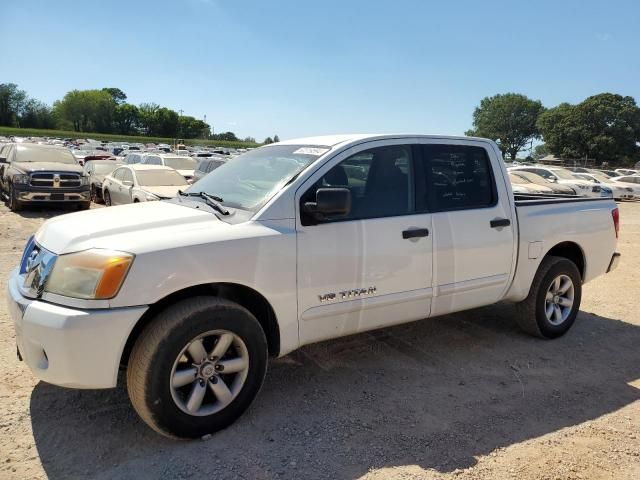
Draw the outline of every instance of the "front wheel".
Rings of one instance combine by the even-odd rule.
[[[582,280],[581,275],[575,263],[565,258],[551,256],[544,258],[534,278],[528,297],[517,305],[518,314],[517,318],[519,326],[526,332],[532,335],[549,339],[556,338],[566,333],[574,323],[579,310],[581,299]]]
[[[104,193],[104,201],[106,206],[110,206],[112,205],[111,196],[108,190],[105,190]]]
[[[10,185],[9,188],[8,200],[9,204],[9,209],[14,212],[16,212],[22,210],[23,206],[22,202],[18,200],[17,195],[13,187],[13,185]]]
[[[132,404],[139,415],[153,429],[167,436],[195,438],[224,429],[232,423],[247,409],[262,385],[267,365],[267,344],[265,334],[255,317],[242,306],[226,300],[213,297],[194,297],[175,304],[163,311],[146,328],[135,343],[129,360],[127,372],[127,387]]]

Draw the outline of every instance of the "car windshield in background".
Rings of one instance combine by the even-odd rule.
[[[226,206],[248,210],[257,211],[285,185],[323,154],[330,150],[330,147],[293,145],[273,145],[259,148],[233,158],[217,168],[189,188],[189,192],[203,192],[223,198]]]
[[[17,153],[16,162],[46,162],[70,164],[79,164],[69,150],[62,148],[41,148],[33,146],[23,145],[19,145],[17,148]]]
[[[96,162],[94,166],[94,170],[96,173],[103,174],[107,174],[112,172],[116,167],[120,166],[119,164],[115,164],[115,162],[111,163],[110,164],[108,160],[104,162]]]
[[[168,157],[164,159],[164,165],[179,170],[191,170],[195,169],[197,164],[197,160],[189,157]]]
[[[566,180],[576,180],[576,177],[569,171],[558,169],[560,170],[552,170],[552,173],[558,177],[559,178]]]
[[[138,182],[141,186],[177,186],[186,185],[186,181],[184,177],[174,170],[154,169],[149,169],[147,170],[139,170],[135,171]]]

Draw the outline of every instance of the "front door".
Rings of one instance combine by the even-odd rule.
[[[432,266],[432,215],[416,211],[414,181],[414,147],[406,144],[406,138],[403,143],[391,140],[367,143],[367,147],[353,147],[323,166],[297,193],[298,302],[300,321],[300,342],[304,344],[388,325],[424,318],[430,315]],[[315,199],[315,191],[321,187],[347,187],[352,193],[352,210],[347,216],[319,221],[305,214],[302,205]]]

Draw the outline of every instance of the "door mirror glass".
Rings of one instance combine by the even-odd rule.
[[[124,186],[131,187],[133,186],[133,182],[130,180],[125,180],[122,182]]]
[[[305,202],[304,207],[305,211],[319,220],[323,220],[327,217],[346,216],[351,212],[351,191],[347,188],[319,188],[316,193],[316,202]]]

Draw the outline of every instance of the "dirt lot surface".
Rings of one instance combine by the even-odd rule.
[[[144,425],[130,407],[126,390],[80,391],[60,388],[36,381],[24,364],[16,360],[14,330],[3,301],[0,305],[0,479],[67,478],[181,479],[185,478],[250,479],[296,478],[365,479],[636,479],[640,478],[640,204],[621,204],[622,228],[620,246],[624,259],[618,270],[585,286],[582,309],[575,326],[564,338],[546,342],[521,334],[515,324],[513,306],[499,305],[382,330],[306,347],[284,358],[272,361],[263,389],[250,411],[231,427],[207,440],[186,442],[163,439]],[[41,211],[17,215],[0,206],[0,288],[5,289],[7,274],[18,262],[25,240],[53,213]]]

